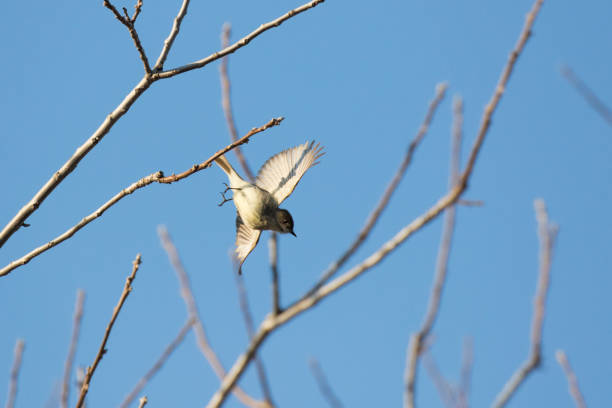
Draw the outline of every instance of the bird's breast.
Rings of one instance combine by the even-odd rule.
[[[275,213],[278,206],[275,199],[266,191],[254,185],[250,184],[234,191],[233,197],[234,203],[244,223],[251,228],[260,230],[273,228],[276,223]]]

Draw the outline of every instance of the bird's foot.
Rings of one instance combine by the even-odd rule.
[[[227,191],[233,189],[225,183],[222,184],[225,184],[226,188],[223,192],[219,192],[222,196],[223,201],[219,203],[218,206],[221,206],[227,202],[234,200],[231,198],[226,198],[225,194]]]

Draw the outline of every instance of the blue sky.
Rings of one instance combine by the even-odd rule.
[[[532,200],[543,197],[560,231],[555,250],[543,337],[543,364],[519,390],[509,407],[573,406],[563,373],[554,358],[556,348],[566,350],[589,406],[610,406],[608,387],[612,372],[610,309],[612,204],[612,129],[560,75],[560,66],[567,63],[607,104],[612,104],[610,1],[545,2],[496,114],[465,197],[484,201],[484,207],[459,208],[447,282],[431,352],[449,382],[458,380],[463,338],[474,339],[474,363],[470,401],[473,406],[487,406],[526,356],[538,267],[538,245]],[[281,115],[287,119],[279,126],[255,137],[243,150],[254,170],[276,152],[314,138],[327,148],[321,164],[310,170],[284,206],[292,212],[298,237],[282,236],[279,241],[282,303],[287,304],[303,293],[348,245],[383,192],[421,122],[438,82],[447,81],[450,88],[412,165],[375,230],[347,267],[357,264],[445,193],[453,94],[465,99],[464,160],[505,61],[519,34],[532,2],[436,1],[341,2],[330,0],[266,33],[230,57],[234,112],[240,134]],[[157,225],[167,225],[190,276],[199,309],[213,346],[227,369],[247,344],[229,258],[234,238],[234,211],[231,205],[217,207],[225,176],[218,168],[211,168],[172,185],[151,185],[127,198],[64,243],[0,279],[0,400],[4,402],[16,338],[27,341],[16,406],[52,406],[57,397],[70,337],[77,288],[88,293],[76,364],[91,364],[136,252],[144,259],[132,293],[118,319],[88,395],[89,406],[117,406],[184,324],[186,315],[176,279],[156,234]],[[4,176],[0,223],[5,224],[85,140],[142,77],[142,65],[125,28],[98,2],[6,3],[0,26],[4,62],[0,68],[1,166]],[[325,405],[307,365],[309,357],[317,357],[339,399],[348,407],[400,406],[406,348],[410,334],[420,327],[429,295],[441,228],[439,219],[419,232],[373,270],[272,335],[261,349],[275,400],[279,406],[308,407]],[[32,227],[18,231],[0,250],[2,266],[61,233],[131,183],[155,171],[181,172],[228,144],[229,137],[220,102],[218,62],[205,68],[154,84],[28,220]],[[179,66],[217,51],[222,23],[231,22],[234,40],[302,3],[280,1],[254,2],[192,2],[165,67]],[[190,335],[144,391],[152,406],[204,406],[219,384]],[[181,2],[146,2],[136,25],[150,59],[155,60]],[[256,322],[261,320],[271,307],[266,235],[244,265],[244,277]],[[443,407],[431,379],[421,369],[417,384],[418,406]],[[239,383],[253,395],[261,396],[255,373],[251,368]],[[227,407],[241,406],[232,396]],[[131,1],[114,4],[132,9]]]

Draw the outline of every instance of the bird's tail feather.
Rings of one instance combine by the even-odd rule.
[[[224,172],[229,176],[230,176],[237,173],[235,171],[229,162],[225,157],[226,156],[219,156],[219,157],[215,159],[215,161]]]

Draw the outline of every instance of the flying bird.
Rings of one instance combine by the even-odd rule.
[[[225,191],[231,190],[233,194],[232,199],[226,199],[222,192],[224,200],[220,205],[229,200],[233,200],[237,210],[236,225],[236,243],[235,256],[240,274],[242,265],[247,257],[257,244],[262,230],[269,230],[296,235],[293,230],[294,226],[293,219],[289,211],[279,208],[280,204],[291,194],[302,177],[307,170],[318,163],[318,159],[324,154],[323,149],[319,144],[312,141],[283,151],[273,156],[266,161],[259,171],[255,181],[251,183],[245,180],[236,172],[227,159],[223,155],[214,160],[229,177],[229,185]]]

